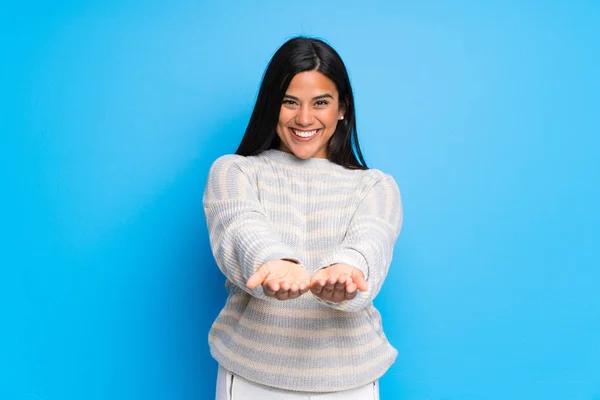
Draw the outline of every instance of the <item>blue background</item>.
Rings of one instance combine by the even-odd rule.
[[[600,3],[595,1],[495,2],[342,2],[138,2],[110,1],[3,2],[0,14],[0,169],[2,176],[0,278],[0,399],[34,400],[157,399],[211,399],[217,366],[208,353],[207,332],[225,299],[223,280],[211,257],[200,199],[209,166],[219,155],[234,152],[249,118],[262,73],[272,54],[286,39],[298,34],[325,37],[340,53],[348,66],[355,91],[360,139],[369,165],[395,175],[403,195],[405,220],[388,280],[376,302],[383,315],[386,334],[399,351],[398,360],[382,380],[382,398],[403,400],[600,399],[599,188]]]

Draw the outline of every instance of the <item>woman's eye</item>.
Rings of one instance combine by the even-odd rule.
[[[328,102],[324,100],[320,100],[316,102],[315,105],[319,107],[325,106],[329,103]]]
[[[287,99],[285,99],[284,101],[283,99],[283,104],[286,105],[295,105],[295,101]]]

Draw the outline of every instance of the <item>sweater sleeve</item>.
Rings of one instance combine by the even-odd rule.
[[[251,168],[243,156],[228,155],[218,158],[211,167],[203,197],[203,205],[209,233],[211,247],[216,263],[228,280],[238,287],[258,298],[279,301],[264,295],[261,285],[252,290],[246,287],[246,282],[255,271],[265,262],[277,259],[286,259],[302,264],[294,255],[293,250],[281,242],[258,199],[257,190],[249,178]]]
[[[351,220],[344,238],[338,246],[322,258],[319,265],[323,267],[338,263],[350,264],[363,272],[370,289],[365,292],[359,292],[355,298],[337,303],[316,298],[317,300],[335,309],[344,311],[353,312],[359,311],[370,305],[380,290],[384,281],[391,263],[394,245],[400,232],[403,218],[400,192],[394,179],[389,175],[383,175],[369,190],[358,206]]]

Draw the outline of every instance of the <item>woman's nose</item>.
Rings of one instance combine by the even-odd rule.
[[[298,108],[298,111],[296,117],[296,124],[304,126],[308,126],[312,124],[314,120],[310,107],[303,106]]]

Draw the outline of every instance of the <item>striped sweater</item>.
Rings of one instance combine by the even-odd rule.
[[[396,359],[397,352],[389,343],[382,329],[381,318],[372,301],[381,288],[391,262],[393,249],[402,224],[402,209],[398,186],[392,177],[377,170],[350,170],[324,159],[314,158],[302,160],[292,154],[272,149],[255,156],[226,155],[217,159],[211,167],[203,199],[212,250],[218,266],[225,276],[229,296],[224,307],[210,330],[209,339],[211,354],[222,366],[236,374],[257,383],[281,389],[311,392],[333,392],[359,387],[380,378]],[[336,263],[346,263],[359,268],[364,274],[369,286],[369,291],[359,293],[354,299],[335,303],[319,299],[309,292],[296,299],[282,301],[265,296],[261,287],[251,290],[244,285],[247,280],[264,262],[283,258],[298,261],[312,275],[317,269]]]

